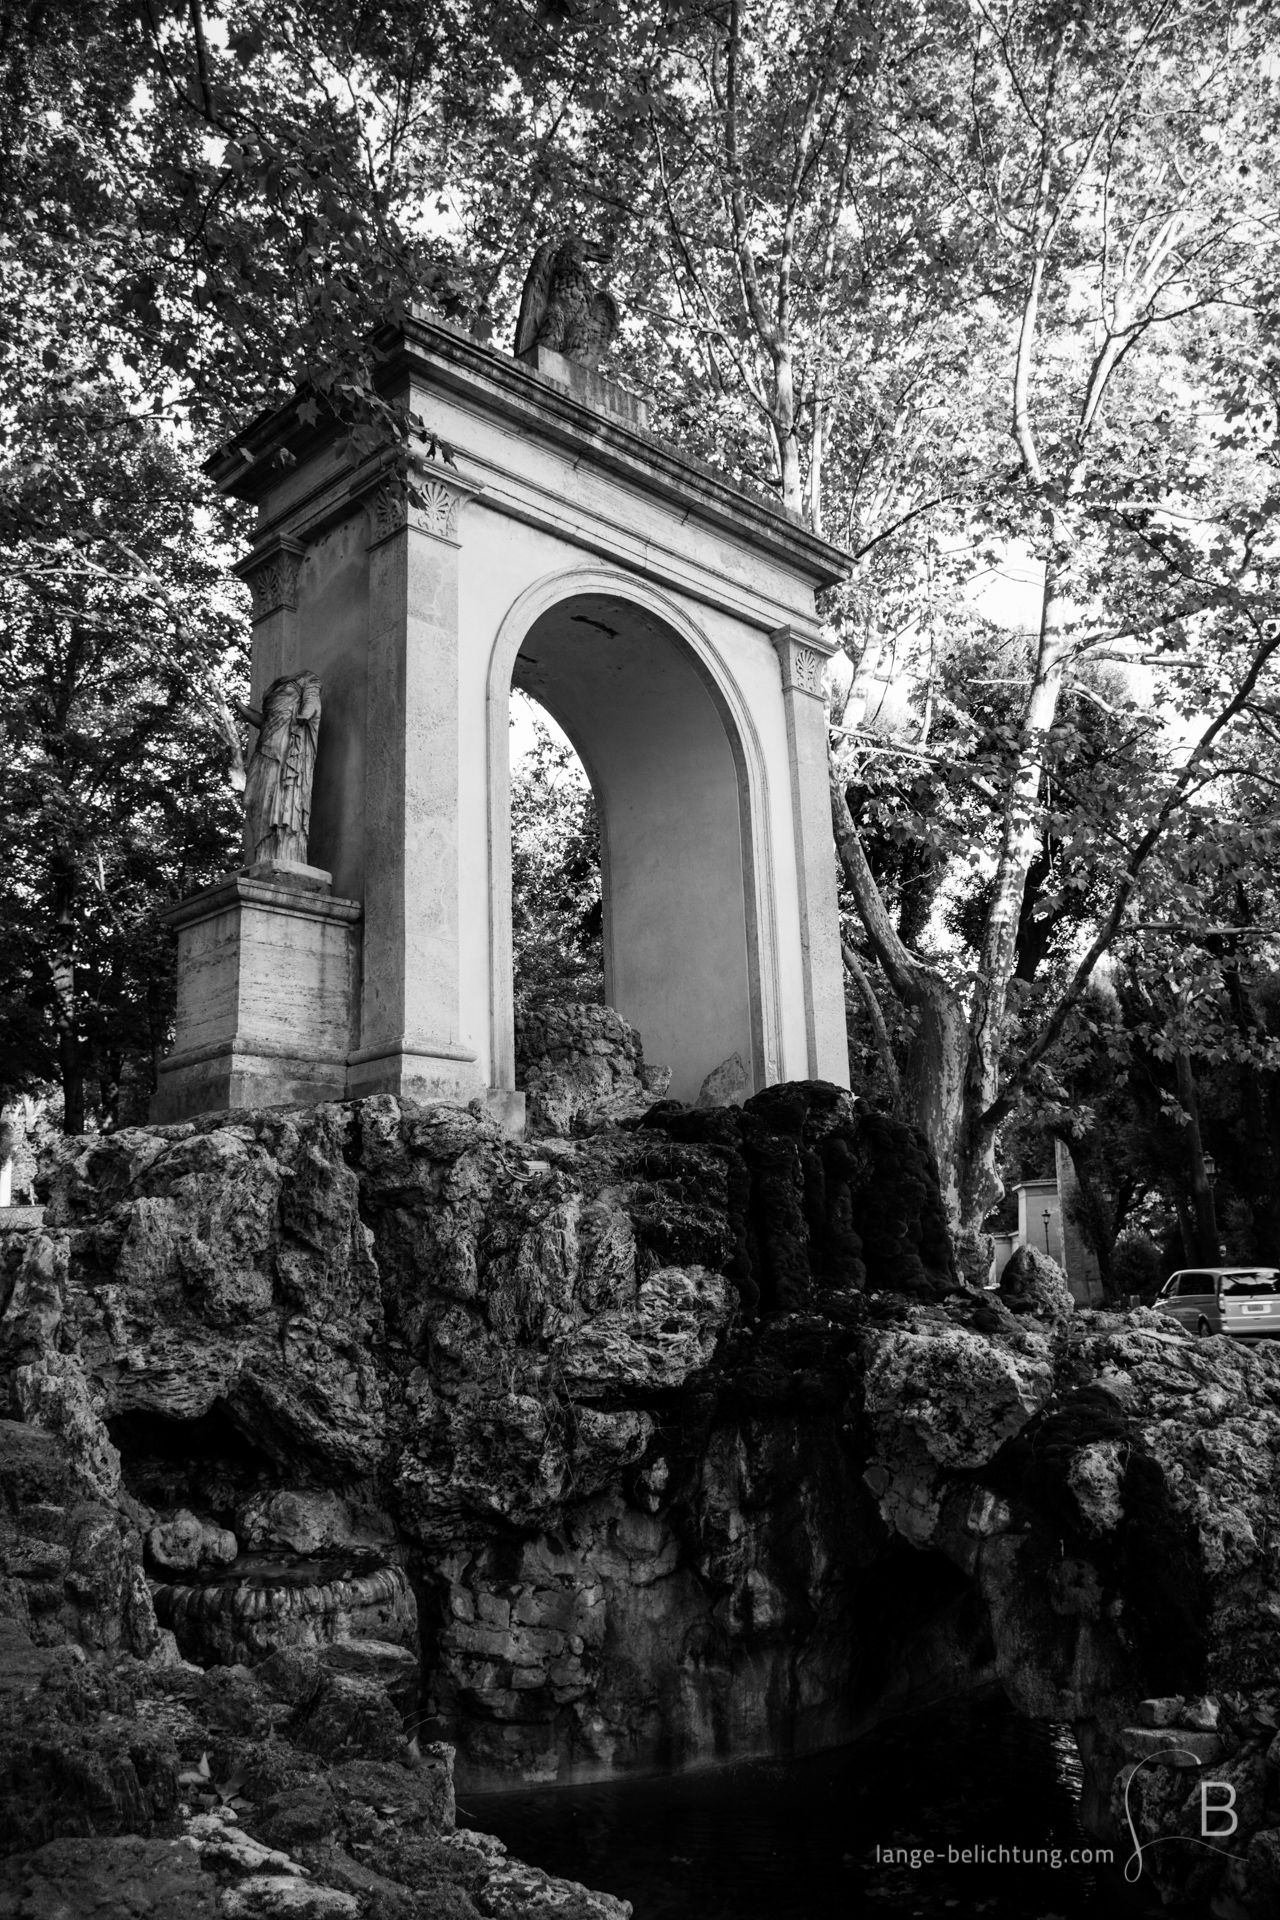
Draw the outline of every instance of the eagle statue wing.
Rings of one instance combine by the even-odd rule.
[[[546,241],[536,252],[525,281],[516,331],[514,353],[518,357],[536,345],[539,330],[548,304],[556,247],[554,241]]]
[[[595,290],[590,303],[589,316],[589,328],[592,349],[598,356],[607,354],[619,323],[619,308],[613,293],[607,288]]]

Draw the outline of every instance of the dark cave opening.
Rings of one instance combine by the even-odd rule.
[[[122,1473],[127,1490],[139,1501],[161,1511],[188,1508],[216,1519],[220,1525],[232,1527],[236,1507],[254,1492],[279,1484],[280,1470],[274,1459],[245,1433],[223,1401],[218,1400],[201,1416],[182,1418],[149,1410],[130,1410],[107,1420],[108,1435],[121,1454]]]
[[[861,1585],[856,1606],[858,1645],[851,1676],[853,1721],[859,1729],[883,1724],[933,1704],[952,1703],[998,1690],[989,1621],[982,1601],[969,1579],[945,1556],[894,1542]]]

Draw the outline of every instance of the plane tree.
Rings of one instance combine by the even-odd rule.
[[[930,138],[922,151],[983,219],[985,276],[998,328],[998,382],[967,398],[973,436],[986,449],[969,519],[993,543],[1020,541],[1044,570],[1041,618],[1017,674],[1017,704],[993,756],[967,755],[988,790],[987,895],[976,959],[963,975],[906,946],[885,912],[847,796],[849,753],[833,762],[832,803],[840,859],[871,954],[917,1023],[907,1098],[934,1145],[969,1268],[983,1270],[982,1222],[999,1195],[996,1136],[1051,1054],[1101,960],[1139,908],[1149,870],[1252,721],[1251,706],[1269,690],[1278,635],[1271,496],[1268,294],[1277,238],[1261,184],[1275,144],[1275,89],[1259,56],[1263,16],[1241,8],[1050,9],[1014,4],[972,10],[963,141]],[[1090,888],[1100,903],[1075,962],[1013,1054],[1019,938],[1031,867],[1057,839],[1065,885]],[[1132,689],[1117,705],[1134,735],[1128,757],[1083,803],[1060,813],[1053,789],[1077,748],[1062,702],[1070,691],[1106,702],[1095,673],[1120,664]],[[1154,705],[1169,725],[1146,726],[1141,709]]]

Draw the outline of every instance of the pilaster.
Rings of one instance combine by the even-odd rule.
[[[849,1086],[848,1049],[828,765],[828,726],[823,693],[823,674],[827,659],[836,649],[813,635],[784,626],[770,635],[780,664],[787,734],[798,887],[809,1077]]]
[[[251,705],[260,706],[262,695],[275,679],[298,670],[297,596],[298,576],[306,548],[298,540],[276,534],[235,566],[234,571],[249,587],[252,600],[252,620]]]
[[[362,482],[360,494],[368,516],[369,582],[367,757],[365,779],[366,839],[364,951],[359,1043],[349,1059],[348,1088],[351,1097],[387,1091],[427,1101],[480,1093],[476,1051],[464,1044],[460,1033],[458,532],[461,513],[479,489],[449,468],[421,463],[400,472],[392,465]]]

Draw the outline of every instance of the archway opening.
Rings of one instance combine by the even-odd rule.
[[[622,596],[592,593],[569,597],[542,613],[521,641],[511,685],[546,710],[573,746],[590,784],[598,824],[601,878],[601,949],[604,999],[640,1032],[647,1061],[672,1067],[671,1097],[692,1101],[713,1073],[721,1091],[749,1093],[761,1082],[759,991],[753,948],[754,905],[748,805],[740,745],[715,684],[690,647],[660,617]]]
[[[598,1004],[605,1001],[599,821],[595,798],[588,775],[572,743],[551,715],[519,689],[513,689],[510,721],[513,987],[517,1010],[551,1000]]]

